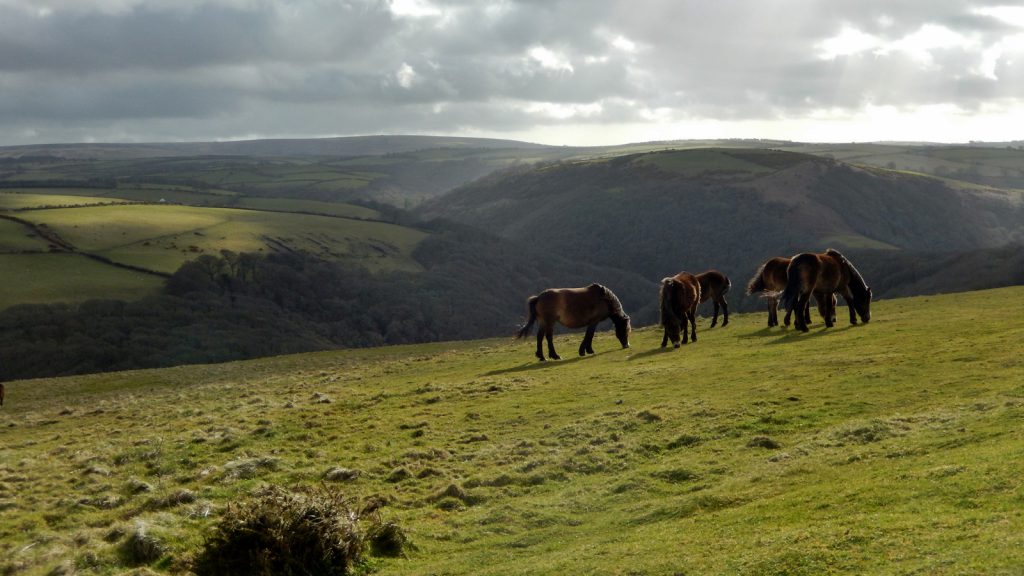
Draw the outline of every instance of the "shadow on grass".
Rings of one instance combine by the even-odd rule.
[[[549,360],[542,362],[535,359],[529,362],[513,367],[489,371],[483,374],[485,376],[492,376],[504,374],[545,369],[554,367],[560,365],[571,364],[583,360],[586,356],[575,356],[571,358],[559,360]]]
[[[816,326],[812,326],[809,332],[803,333],[794,328],[789,331],[782,334],[774,340],[767,343],[770,344],[779,344],[794,341],[798,338],[803,339],[810,339],[822,337],[828,334],[841,332],[858,327],[863,324],[852,325],[850,324],[839,325],[829,328],[825,327],[823,323]]]
[[[626,360],[631,361],[641,359],[656,355],[677,352],[690,345],[681,345],[681,349],[676,349],[671,346],[668,346],[664,348],[659,347],[636,353],[629,356]]]

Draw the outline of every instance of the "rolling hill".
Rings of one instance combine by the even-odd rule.
[[[734,283],[745,281],[765,258],[833,247],[868,256],[888,250],[955,253],[994,248],[1024,240],[1024,193],[964,186],[929,177],[883,169],[859,167],[816,156],[783,151],[750,149],[702,149],[645,153],[598,160],[571,161],[503,171],[460,188],[417,209],[424,218],[445,218],[477,225],[514,240],[580,260],[636,272],[653,281],[682,268],[695,271],[716,267],[732,275]]]
[[[663,353],[656,329],[634,331],[631,350],[620,350],[609,333],[597,336],[597,356],[539,364],[532,358],[530,343],[495,340],[325,352],[234,363],[8,383],[0,419],[5,439],[0,445],[0,570],[7,574],[166,572],[186,571],[227,506],[270,484],[294,490],[323,483],[348,497],[373,497],[417,545],[405,558],[373,558],[366,568],[377,574],[712,574],[1017,573],[1024,564],[1024,521],[1021,478],[1024,363],[1019,352],[1024,324],[1023,287],[877,302],[870,325],[800,332],[762,329],[760,317],[737,315],[727,329],[701,330],[699,342]],[[572,350],[580,334],[557,339],[562,350]]]

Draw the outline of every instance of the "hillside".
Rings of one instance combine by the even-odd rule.
[[[745,149],[702,149],[645,153],[600,160],[565,162],[499,172],[421,206],[417,212],[427,218],[447,218],[480,226],[509,238],[577,259],[636,272],[653,281],[679,269],[698,270],[717,267],[732,275],[734,280],[745,281],[765,258],[832,246],[853,252],[896,250],[919,252],[961,252],[1001,246],[1024,238],[1024,196],[1016,192],[951,185],[942,180],[883,169],[867,169],[809,155],[780,151]]]
[[[1024,363],[1018,349],[1024,333],[1023,287],[973,293],[877,302],[870,325],[825,330],[816,325],[809,334],[763,329],[761,316],[736,316],[728,329],[700,330],[700,340],[678,351],[661,352],[656,329],[636,330],[630,350],[619,350],[607,332],[596,339],[597,356],[539,364],[531,356],[531,343],[496,340],[328,352],[229,364],[8,383],[0,420],[5,439],[0,445],[0,566],[5,574],[66,573],[77,570],[113,573],[139,566],[129,543],[143,531],[159,557],[140,564],[159,573],[184,570],[225,508],[267,483],[291,488],[319,484],[327,471],[340,466],[361,472],[354,481],[327,484],[351,496],[375,495],[387,503],[381,514],[405,527],[417,547],[405,558],[373,559],[376,574],[804,574],[841,573],[1013,574],[1024,565],[1024,521],[1021,478]],[[571,352],[580,334],[558,338],[560,349]]]

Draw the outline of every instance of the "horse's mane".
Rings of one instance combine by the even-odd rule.
[[[599,284],[593,284],[602,291],[602,298],[609,307],[610,315],[622,319],[627,320],[630,318],[625,313],[619,300],[615,294],[611,290],[604,286]]]
[[[836,250],[829,248],[825,253],[838,259],[843,265],[847,267],[850,276],[850,280],[849,284],[851,289],[856,295],[861,296],[866,294],[868,290],[867,284],[860,272],[855,267],[845,256]]]

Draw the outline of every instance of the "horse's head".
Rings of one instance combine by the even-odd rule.
[[[861,319],[864,323],[868,323],[871,317],[870,310],[870,306],[873,295],[871,288],[867,287],[865,293],[860,297],[854,299],[854,308]]]
[[[624,315],[618,319],[614,319],[615,329],[616,336],[623,348],[629,348],[630,346],[628,341],[631,330],[631,325],[629,316]]]

